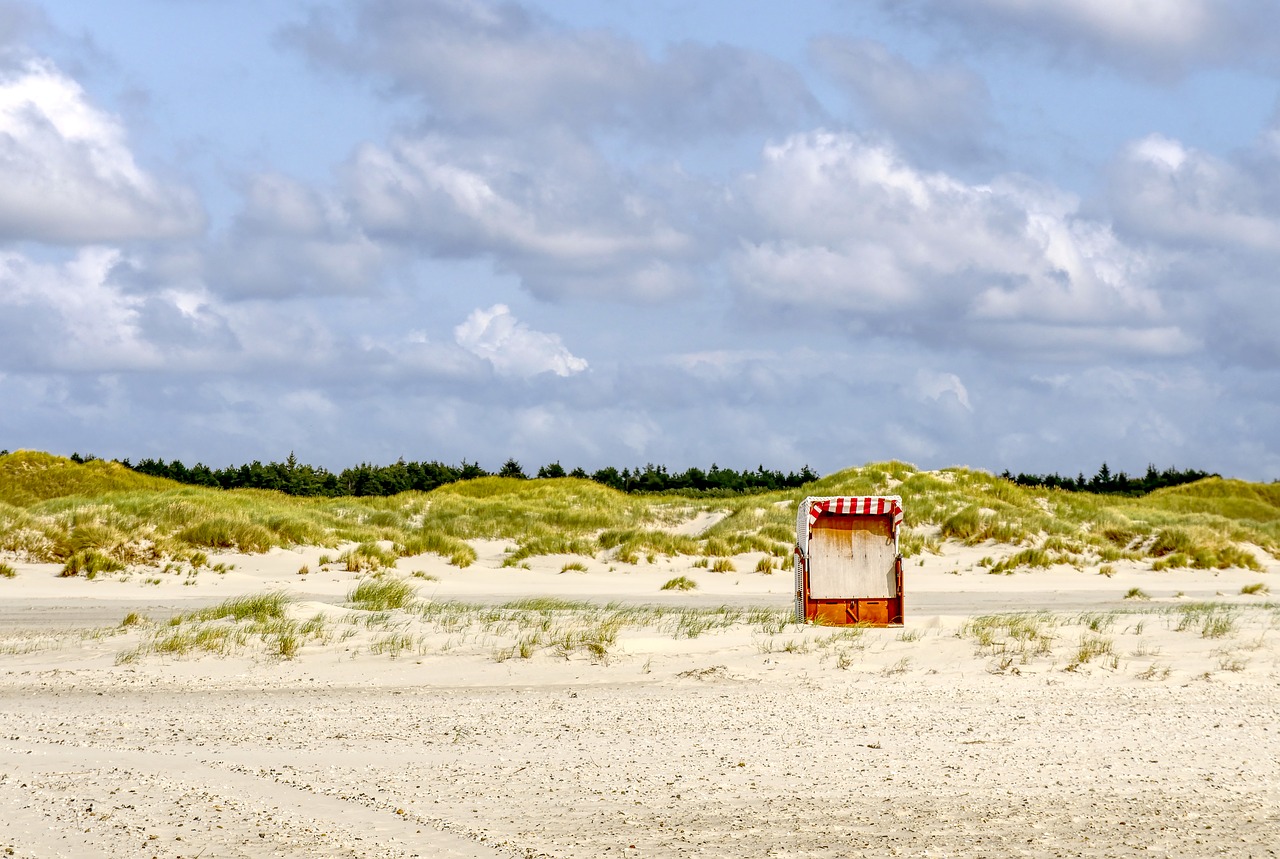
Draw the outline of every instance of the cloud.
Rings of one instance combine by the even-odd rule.
[[[73,258],[60,265],[36,262],[18,253],[0,251],[0,337],[6,343],[4,365],[11,369],[51,369],[73,371],[134,369],[158,366],[162,356],[141,336],[140,321],[144,300],[122,294],[108,283],[112,269],[121,262],[120,252],[103,248],[89,248],[77,252]]]
[[[920,397],[940,403],[947,394],[967,411],[973,411],[968,390],[957,375],[953,373],[942,373],[919,369],[916,374],[915,380],[917,393]]]
[[[509,139],[460,140],[436,134],[396,138],[387,149],[366,144],[358,151],[345,172],[345,188],[354,222],[363,233],[383,241],[415,246],[439,257],[490,257],[503,269],[516,272],[534,294],[547,298],[570,296],[658,300],[690,289],[694,285],[679,266],[702,252],[677,218],[687,219],[646,189],[644,182],[605,162],[595,148],[559,133],[531,132],[517,141]]]
[[[34,31],[48,27],[44,12],[37,7],[28,3],[9,0],[0,0],[0,57],[8,47]]]
[[[366,236],[341,201],[281,174],[257,174],[247,181],[244,206],[227,235],[223,237],[210,255],[208,280],[220,293],[237,298],[286,298],[351,294],[368,294],[381,288],[382,277],[395,255],[391,248]]]
[[[992,127],[991,98],[982,77],[958,64],[918,67],[877,41],[824,37],[813,40],[809,50],[819,67],[846,89],[877,127],[885,129],[901,146],[918,153],[942,153],[960,160],[971,160],[984,156],[989,148],[984,139]]]
[[[187,236],[200,232],[205,221],[195,196],[186,189],[165,185],[136,166],[119,121],[89,104],[80,86],[47,62],[33,61],[0,74],[0,240],[31,240],[56,243],[94,243]]]
[[[1201,67],[1240,67],[1264,69],[1274,74],[1279,69],[1280,31],[1276,27],[1276,9],[1273,0],[1061,0],[1039,3],[1022,0],[975,0],[959,3],[948,0],[882,0],[883,6],[925,27],[947,22],[958,26],[972,41],[982,44],[999,42],[1036,47],[1061,62],[1089,65],[1100,64],[1153,80],[1170,81]]]
[[[1218,359],[1260,367],[1273,366],[1280,360],[1280,340],[1276,339],[1273,321],[1280,316],[1280,295],[1274,287],[1274,273],[1280,262],[1280,143],[1275,129],[1265,131],[1253,145],[1227,157],[1216,156],[1158,134],[1134,141],[1119,154],[1109,172],[1107,202],[1118,229],[1132,243],[1145,245],[1168,260],[1158,286],[1181,306],[1181,315],[1199,329],[1199,335]]]
[[[456,342],[463,348],[488,361],[499,375],[528,378],[548,371],[563,378],[587,370],[589,362],[572,354],[563,344],[559,336],[533,330],[515,318],[506,305],[498,304],[486,309],[476,309],[454,331]]]
[[[1249,157],[1230,160],[1190,148],[1175,140],[1156,133],[1129,144],[1113,167],[1108,188],[1110,207],[1123,227],[1145,237],[1172,244],[1191,243],[1273,255],[1280,254],[1280,179],[1275,172],[1280,165],[1280,150],[1256,149]]]
[[[796,70],[764,54],[726,45],[674,44],[660,60],[651,59],[637,42],[600,29],[569,29],[521,4],[457,0],[366,0],[354,3],[350,19],[330,11],[313,13],[306,22],[287,29],[281,37],[316,62],[387,80],[395,91],[420,97],[436,122],[454,128],[523,130],[531,126],[553,125],[584,131],[602,128],[623,129],[641,137],[669,140],[695,135],[727,136],[751,129],[786,127],[821,111]]]
[[[363,297],[345,300],[334,297],[327,308],[290,300],[227,300],[204,286],[199,266],[186,258],[92,246],[47,262],[13,251],[0,251],[0,368],[0,372],[51,374],[127,374],[144,377],[184,374],[189,384],[216,378],[246,385],[261,376],[271,376],[276,384],[322,388],[336,394],[368,386],[396,389],[433,385],[444,391],[474,383],[486,377],[473,357],[453,343],[437,344],[422,334],[404,331],[402,318]],[[430,297],[410,297],[409,307],[430,306]],[[579,360],[566,353],[564,366],[573,368]],[[522,328],[520,334],[547,337]]]
[[[933,343],[1013,350],[1026,354],[1068,355],[1083,345],[1112,352],[1163,355],[1185,353],[1197,345],[1170,321],[1150,280],[1151,260],[1119,240],[1107,224],[1082,217],[1072,196],[1014,175],[985,184],[968,184],[941,172],[923,172],[906,163],[894,149],[848,134],[821,132],[794,136],[766,149],[760,170],[742,182],[739,191],[757,220],[757,236],[744,240],[729,262],[731,279],[743,304],[786,310],[807,324],[835,320],[855,330]]]

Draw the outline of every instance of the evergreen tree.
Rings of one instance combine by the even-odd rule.
[[[524,472],[519,462],[513,458],[509,458],[504,464],[500,470],[497,476],[521,479],[527,479],[527,475]]]

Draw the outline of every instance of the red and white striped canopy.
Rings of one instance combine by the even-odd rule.
[[[900,498],[895,496],[847,496],[818,499],[811,501],[809,511],[810,528],[823,512],[838,515],[892,515],[895,532],[903,520],[903,512]]]

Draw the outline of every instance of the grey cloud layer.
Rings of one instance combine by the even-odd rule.
[[[360,294],[374,292],[393,255],[390,249],[366,235],[354,222],[342,200],[279,174],[262,174],[251,177],[245,189],[243,208],[228,233],[219,240],[208,261],[207,281],[221,293],[234,298],[286,298]]]
[[[1023,0],[881,0],[882,5],[925,27],[946,23],[956,25],[971,42],[982,45],[1002,43],[1028,47],[1069,65],[1105,65],[1150,79],[1168,82],[1205,66],[1257,68],[1280,73],[1280,28],[1276,28],[1278,10],[1274,0],[1062,0],[1036,3]]]
[[[517,4],[495,4],[470,0],[370,0],[356,4],[352,21],[331,13],[315,13],[306,24],[287,30],[284,40],[303,49],[314,61],[376,75],[397,90],[423,99],[431,121],[455,127],[514,130],[553,125],[584,131],[601,128],[623,129],[640,137],[667,140],[690,136],[722,136],[753,130],[789,127],[819,113],[819,106],[795,70],[766,55],[725,45],[673,44],[661,60],[652,59],[634,42],[605,31],[571,30]]]
[[[1268,129],[1253,146],[1225,159],[1156,135],[1132,144],[1112,165],[1110,204],[1119,230],[1132,242],[1150,246],[1168,259],[1160,285],[1197,327],[1214,352],[1231,362],[1270,370],[1280,364],[1280,340],[1276,339],[1273,321],[1280,317],[1280,292],[1275,289],[1275,274],[1280,258],[1280,130]]]
[[[438,257],[489,257],[505,270],[517,272],[531,291],[541,296],[665,298],[690,285],[672,265],[703,255],[678,211],[620,165],[610,164],[590,143],[554,132],[543,136],[535,132],[518,140],[434,135],[395,139],[388,148],[365,146],[356,154],[344,180],[352,215],[368,235],[417,246]]]
[[[16,49],[17,53],[22,54],[22,40],[34,32],[48,28],[47,22],[41,10],[31,4],[17,0],[0,0],[0,52]]]
[[[813,40],[810,51],[818,65],[851,94],[867,113],[873,127],[883,128],[891,137],[917,155],[927,157],[942,154],[946,159],[969,162],[990,156],[990,146],[986,139],[991,134],[993,123],[990,95],[980,75],[958,64],[940,64],[924,69],[891,52],[884,44],[872,40],[826,37]]]

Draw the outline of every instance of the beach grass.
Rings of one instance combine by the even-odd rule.
[[[113,462],[79,463],[42,453],[21,451],[0,457],[0,551],[24,561],[66,563],[85,551],[127,566],[180,561],[195,566],[212,551],[262,552],[275,547],[357,545],[342,557],[352,572],[366,573],[394,566],[395,558],[434,552],[463,569],[477,560],[473,540],[506,540],[514,547],[504,561],[515,567],[538,555],[563,554],[627,563],[660,556],[724,559],[756,551],[781,561],[791,554],[797,503],[806,495],[899,494],[904,500],[905,526],[900,543],[905,556],[940,550],[940,540],[1007,545],[1016,550],[987,566],[990,572],[1033,570],[1057,564],[1084,565],[1144,560],[1154,569],[1261,569],[1255,552],[1280,553],[1280,486],[1211,478],[1133,498],[1024,487],[985,472],[961,468],[925,471],[895,460],[838,471],[800,489],[738,496],[627,495],[586,479],[564,478],[529,480],[489,477],[383,498],[300,498],[263,490],[221,490],[183,485],[135,473]],[[678,525],[706,512],[718,515],[716,523],[697,536],[678,532]]]
[[[361,581],[348,593],[347,600],[353,606],[366,611],[385,611],[405,608],[412,604],[416,596],[416,588],[407,581],[398,579],[377,579],[369,578]]]

